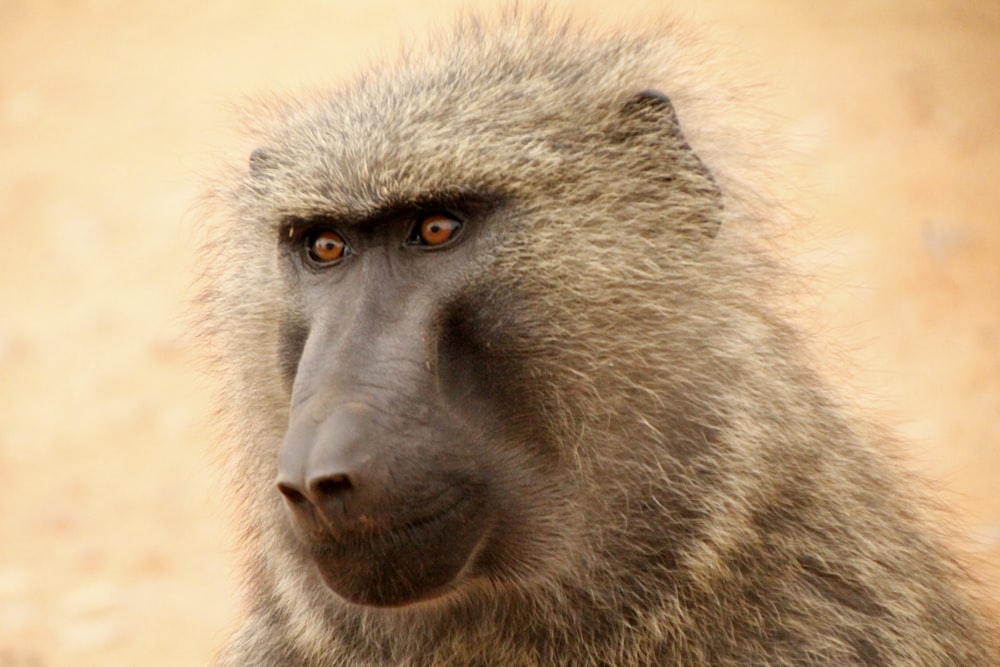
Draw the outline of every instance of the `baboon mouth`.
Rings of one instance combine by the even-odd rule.
[[[440,596],[457,586],[484,537],[487,522],[482,519],[480,504],[465,496],[437,511],[423,513],[401,525],[382,530],[369,528],[338,535],[312,545],[310,553],[325,583],[331,590],[354,604],[385,607],[406,605]]]

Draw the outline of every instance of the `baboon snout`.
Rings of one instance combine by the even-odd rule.
[[[331,409],[321,420],[308,413],[293,417],[280,449],[277,488],[289,505],[295,521],[310,532],[320,527],[316,522],[335,534],[361,527],[361,521],[370,526],[372,515],[386,491],[384,475],[379,473],[371,409],[359,403],[348,403]]]
[[[353,603],[377,606],[401,606],[440,595],[457,585],[492,523],[475,469],[441,472],[413,453],[415,436],[392,438],[383,413],[361,403],[332,404],[320,397],[293,406],[289,427],[281,445],[276,486],[286,501],[292,528],[305,547],[324,582],[334,592]]]
[[[353,485],[349,475],[341,473],[335,473],[327,476],[319,476],[306,479],[303,484],[295,484],[288,482],[284,477],[279,477],[277,484],[278,490],[290,504],[298,506],[310,504],[322,510],[328,503],[343,503],[344,498],[351,490]]]

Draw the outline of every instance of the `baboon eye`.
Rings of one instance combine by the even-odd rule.
[[[462,223],[450,217],[440,214],[432,214],[420,219],[414,229],[408,242],[412,245],[431,247],[443,245],[455,238],[462,227]]]
[[[351,251],[342,236],[332,230],[324,230],[307,235],[305,243],[309,258],[317,264],[331,264],[340,260]]]

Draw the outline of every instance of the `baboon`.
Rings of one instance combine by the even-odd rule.
[[[725,164],[741,138],[709,114],[720,98],[686,54],[693,48],[670,27],[639,34],[602,33],[545,15],[511,15],[493,21],[461,20],[459,29],[393,64],[382,64],[328,95],[268,107],[254,133],[255,149],[216,192],[223,218],[207,247],[204,325],[217,361],[244,524],[248,617],[216,664],[223,666],[334,666],[998,665],[994,631],[966,592],[970,584],[885,450],[889,439],[854,415],[822,380],[773,294],[785,276],[760,232],[768,216],[738,168]]]

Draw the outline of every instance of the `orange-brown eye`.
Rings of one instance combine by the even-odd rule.
[[[426,246],[439,246],[453,239],[463,224],[458,221],[445,215],[435,214],[424,218],[419,222],[415,241]]]
[[[348,253],[348,248],[343,238],[335,232],[327,230],[319,232],[308,237],[307,246],[309,256],[314,262],[326,264],[335,262],[343,258]]]

